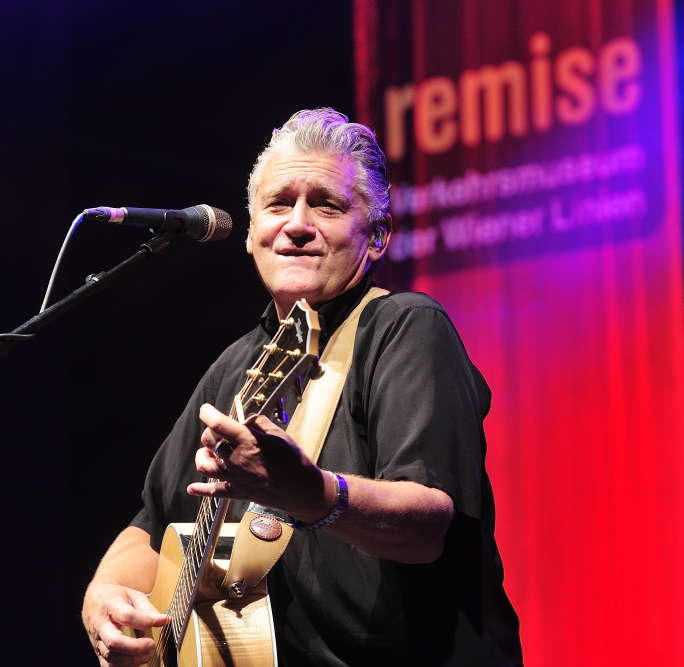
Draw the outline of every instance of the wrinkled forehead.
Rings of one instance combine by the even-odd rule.
[[[305,152],[288,147],[283,147],[273,152],[266,161],[257,190],[257,196],[263,196],[263,193],[284,188],[306,189],[313,188],[335,189],[350,197],[361,195],[362,191],[358,166],[352,158],[345,154],[322,152]]]

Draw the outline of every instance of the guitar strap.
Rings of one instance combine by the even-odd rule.
[[[315,463],[318,459],[334,416],[335,411],[341,397],[345,380],[351,366],[354,342],[360,316],[366,305],[373,299],[388,294],[388,290],[372,287],[348,317],[335,332],[327,344],[320,361],[324,371],[319,377],[310,380],[288,426],[287,433]],[[239,599],[250,593],[263,579],[284,552],[294,531],[287,521],[286,515],[263,507],[251,505],[238,526],[228,569],[221,586],[231,599]],[[257,537],[250,528],[265,514],[271,518],[266,521],[277,519],[282,531],[267,531],[268,536],[278,532],[276,538]],[[263,535],[265,531],[255,531]]]

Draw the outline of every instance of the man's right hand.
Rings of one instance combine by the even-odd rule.
[[[144,593],[124,586],[102,583],[93,581],[86,593],[82,613],[83,621],[94,649],[98,657],[101,667],[137,666],[148,662],[152,659],[154,648],[154,641],[148,637],[136,638],[125,636],[121,628],[125,626],[140,630],[164,626],[168,621],[168,617],[158,612],[150,602]]]

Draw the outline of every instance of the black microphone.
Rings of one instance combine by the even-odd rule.
[[[125,207],[115,208],[104,206],[85,210],[83,214],[84,219],[147,227],[160,234],[167,233],[179,235],[186,235],[198,241],[215,241],[225,239],[232,232],[232,220],[229,214],[220,209],[205,205],[199,205],[180,210],[158,209]]]

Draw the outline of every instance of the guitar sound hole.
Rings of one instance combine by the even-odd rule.
[[[231,556],[234,542],[234,537],[227,537],[221,536],[218,540],[213,558],[218,559],[229,560]],[[180,535],[183,554],[185,555],[190,539],[190,535],[182,534]]]
[[[234,542],[234,537],[220,537],[217,544],[215,549],[214,558],[218,559],[229,560],[231,556]]]
[[[178,656],[175,644],[172,640],[167,647],[164,655],[164,659],[163,663],[164,667],[178,667]]]

